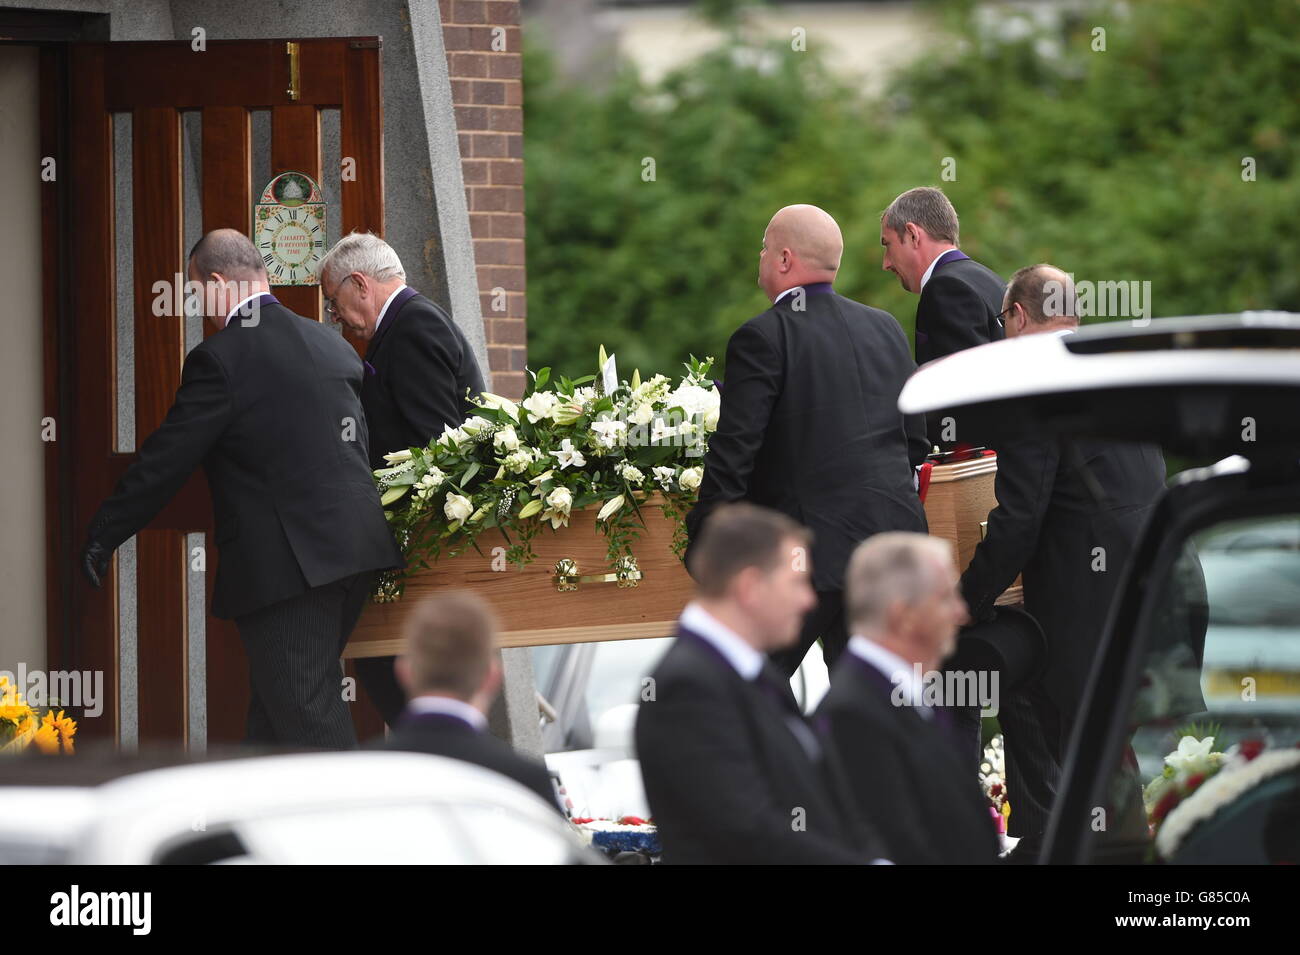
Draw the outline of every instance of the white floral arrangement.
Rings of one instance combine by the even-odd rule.
[[[1156,853],[1165,860],[1171,860],[1188,835],[1199,825],[1267,779],[1300,768],[1300,749],[1260,751],[1260,743],[1251,743],[1230,749],[1227,754],[1216,754],[1223,757],[1218,771],[1204,781],[1169,810],[1157,832],[1154,845]]]
[[[469,417],[422,448],[399,449],[383,456],[389,466],[374,472],[387,518],[406,560],[406,570],[382,574],[374,599],[382,603],[399,598],[406,574],[428,566],[431,560],[479,549],[478,537],[494,528],[506,544],[506,560],[520,568],[534,559],[530,541],[543,529],[557,530],[583,509],[596,507],[595,524],[607,536],[609,563],[630,555],[644,523],[641,508],[654,493],[665,516],[678,522],[672,548],[680,558],[687,542],[682,522],[700,487],[708,438],[717,428],[721,396],[709,375],[713,359],[688,361],[685,375],[675,382],[660,373],[643,382],[636,371],[630,381],[618,381],[602,346],[598,368],[613,377],[607,389],[603,375],[571,380],[562,376],[550,389],[550,368],[531,373],[528,391],[519,403],[485,391],[474,403]]]
[[[1150,825],[1159,826],[1168,814],[1181,800],[1222,767],[1225,755],[1213,749],[1215,735],[1199,736],[1191,732],[1181,736],[1177,748],[1165,757],[1163,772],[1143,788],[1143,800]]]
[[[1002,734],[997,734],[990,739],[984,750],[979,772],[979,782],[992,813],[995,817],[999,833],[1005,833],[1010,810],[1005,779],[1005,754]]]

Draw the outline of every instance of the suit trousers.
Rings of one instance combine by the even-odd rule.
[[[357,658],[354,663],[359,680],[380,713],[384,721],[391,729],[406,706],[406,696],[395,675],[394,666],[396,656]]]
[[[805,617],[798,643],[791,647],[771,653],[770,659],[774,666],[788,678],[796,673],[812,644],[820,638],[822,642],[823,656],[828,670],[832,668],[847,644],[848,639],[843,590],[831,591],[816,591],[817,604]]]
[[[1006,785],[1011,808],[1009,834],[1022,840],[1016,851],[1018,856],[1036,856],[1041,847],[1059,784],[1063,754],[1060,750],[1062,725],[1058,709],[1038,684],[1029,684],[1009,694],[999,702],[998,720],[1003,734]],[[953,710],[957,733],[963,734],[977,765],[983,760],[980,713],[977,708],[960,707]]]
[[[354,749],[357,745],[354,726],[343,693],[341,655],[373,585],[373,572],[367,571],[326,584],[235,619],[249,663],[251,695],[246,734],[246,743],[331,749]]]

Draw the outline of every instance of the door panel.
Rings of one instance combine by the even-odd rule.
[[[70,435],[76,463],[70,534],[50,534],[51,559],[63,568],[78,561],[88,521],[135,456],[114,453],[115,323],[114,151],[109,118],[114,111],[132,114],[134,383],[136,442],[144,440],[163,419],[179,384],[185,349],[183,316],[154,316],[155,284],[184,274],[181,111],[202,110],[201,191],[203,230],[230,226],[249,234],[255,191],[265,184],[251,182],[252,147],[249,110],[271,109],[271,175],[294,170],[322,179],[321,156],[320,109],[340,109],[342,156],[354,159],[355,176],[340,183],[341,207],[328,209],[343,229],[383,233],[383,166],[380,52],[378,38],[328,38],[294,41],[298,47],[298,96],[290,95],[290,55],[284,40],[210,41],[205,52],[194,52],[188,42],[79,44],[69,46],[69,206],[72,211],[67,272],[74,337],[70,358],[59,370],[76,384],[74,420],[61,433]],[[138,705],[140,741],[186,741],[188,676],[186,583],[191,564],[184,534],[211,531],[210,499],[199,472],[138,537]],[[101,719],[83,721],[83,736],[115,739],[121,729],[116,568],[101,590],[92,589],[78,570],[72,590],[72,658],[66,666],[105,672],[105,711]],[[234,625],[206,617],[207,734],[212,743],[240,739],[247,707],[247,671]],[[319,287],[274,287],[279,299],[298,314],[321,320]],[[209,601],[217,562],[215,551],[205,556]],[[59,638],[51,623],[51,652]]]

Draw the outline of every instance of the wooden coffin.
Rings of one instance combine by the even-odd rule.
[[[444,558],[408,578],[402,599],[386,604],[367,603],[343,655],[347,658],[392,655],[401,651],[401,626],[407,609],[429,594],[451,589],[471,589],[491,604],[501,623],[500,646],[511,647],[671,636],[680,612],[693,595],[693,582],[671,548],[674,523],[664,517],[656,494],[640,506],[646,525],[632,548],[640,580],[591,580],[616,574],[608,564],[606,538],[596,527],[596,508],[573,512],[569,525],[555,531],[545,528],[531,540],[536,559],[521,571],[498,557],[494,571],[492,548],[505,544],[498,532],[488,529],[477,538],[482,555],[472,550],[453,558]],[[577,581],[570,576],[557,584],[556,563],[566,559],[576,563]]]
[[[492,605],[501,622],[501,647],[514,647],[670,636],[675,632],[676,619],[693,594],[693,582],[671,548],[674,524],[662,515],[657,494],[641,506],[647,525],[633,548],[639,580],[595,579],[618,576],[607,560],[606,539],[596,527],[595,508],[574,512],[568,526],[553,532],[546,528],[532,540],[536,560],[521,570],[510,565],[492,551],[504,542],[496,532],[488,530],[477,539],[483,554],[471,550],[456,557],[439,559],[432,567],[409,576],[402,599],[386,604],[367,603],[345,651],[345,658],[393,655],[400,652],[402,624],[407,610],[425,596],[450,589],[472,589]],[[993,491],[996,457],[987,457],[933,467],[925,507],[931,533],[950,540],[959,568],[966,568],[980,539],[983,522],[996,502]],[[998,604],[1022,603],[1019,580],[998,600]],[[557,579],[557,564],[564,559],[576,563],[576,575]]]
[[[948,464],[936,465],[932,471],[924,506],[930,533],[947,539],[952,544],[954,559],[960,572],[968,566],[982,537],[988,514],[996,505],[994,486],[997,464],[996,455],[991,455]],[[999,605],[1023,604],[1021,581],[1018,577],[1011,587],[995,602]]]

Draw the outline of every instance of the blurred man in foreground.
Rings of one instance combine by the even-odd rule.
[[[997,861],[998,843],[994,825],[971,763],[953,735],[949,712],[942,706],[927,706],[921,675],[934,673],[954,648],[957,631],[967,616],[949,543],[936,537],[899,532],[876,535],[854,551],[846,576],[846,608],[853,635],[814,723],[839,754],[851,785],[856,806],[883,839],[889,859],[901,864],[982,864]]]
[[[922,415],[905,419],[896,406],[902,385],[915,369],[902,329],[890,314],[836,295],[832,287],[844,249],[840,230],[832,216],[816,206],[798,205],[781,208],[768,223],[759,262],[759,284],[774,305],[741,326],[728,341],[718,429],[709,441],[698,505],[686,516],[687,529],[693,541],[710,511],[721,503],[744,500],[779,511],[812,530],[812,583],[817,599],[796,640],[772,659],[787,677],[795,673],[811,644],[820,638],[828,667],[837,658],[847,639],[843,609],[843,570],[855,545],[877,532],[892,530],[925,531],[925,516],[915,491],[913,467],[922,463],[928,450]]]
[[[871,862],[881,855],[877,841],[858,823],[837,757],[820,742],[801,714],[786,677],[765,656],[796,641],[802,616],[816,601],[807,570],[809,533],[784,515],[744,503],[718,508],[705,523],[691,557],[691,569],[698,585],[697,596],[680,617],[677,640],[656,668],[644,692],[636,727],[636,742],[647,796],[664,845],[664,860],[669,863],[778,864],[851,864]]]
[[[405,650],[396,663],[396,675],[410,700],[383,746],[388,749],[423,752],[477,764],[511,778],[532,790],[558,811],[557,797],[545,765],[523,756],[487,731],[487,715],[501,685],[501,666],[496,647],[497,621],[486,602],[471,593],[453,591],[426,598],[411,613],[405,628]]]

